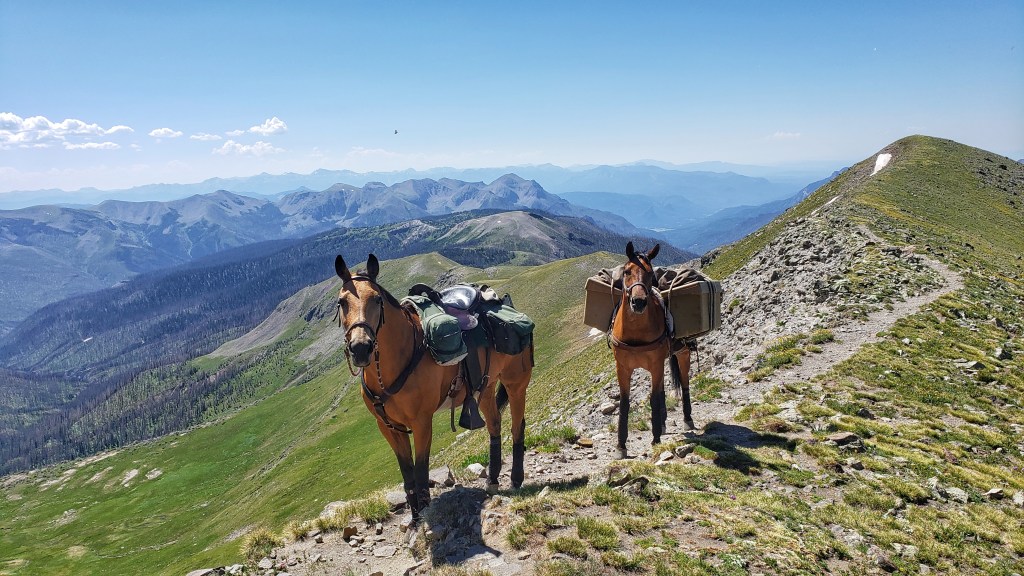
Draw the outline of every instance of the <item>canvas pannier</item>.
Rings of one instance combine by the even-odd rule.
[[[678,285],[660,292],[674,320],[674,337],[678,339],[690,339],[704,335],[721,326],[721,317],[720,313],[722,294],[721,282],[704,279]]]
[[[584,324],[602,331],[607,331],[610,327],[613,312],[617,302],[621,299],[622,290],[618,288],[613,288],[611,279],[598,276],[589,277],[585,285]]]
[[[701,274],[691,269],[676,270],[658,267],[655,271],[657,285],[674,323],[673,339],[691,339],[704,335],[721,326],[721,310],[722,288],[720,282],[709,280]],[[621,283],[621,267],[609,270],[603,270],[588,279],[585,287],[584,324],[605,332],[610,328],[613,313],[622,296]]]
[[[501,353],[512,355],[518,354],[529,348],[532,342],[532,335],[534,328],[534,322],[525,314],[509,306],[503,304],[495,307],[488,306],[484,313],[493,342],[495,350]]]

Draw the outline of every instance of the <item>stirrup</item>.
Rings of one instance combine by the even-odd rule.
[[[459,426],[468,430],[474,430],[486,426],[479,412],[478,405],[471,391],[467,391],[466,397],[464,401],[459,421]]]

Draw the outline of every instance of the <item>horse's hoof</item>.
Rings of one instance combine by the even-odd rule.
[[[498,493],[499,487],[499,483],[488,483],[486,489],[486,493],[490,495],[494,495]]]
[[[628,457],[627,451],[625,447],[618,447],[617,452],[618,450],[618,459],[627,459]]]
[[[693,420],[691,419],[685,419],[684,422],[685,428],[687,431],[691,431],[695,430],[695,426]]]

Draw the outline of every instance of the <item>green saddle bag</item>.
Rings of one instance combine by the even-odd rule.
[[[408,296],[401,301],[408,302],[414,305],[418,309],[421,323],[424,333],[424,343],[437,363],[446,366],[456,364],[464,359],[468,352],[457,318],[444,312],[445,311],[426,296]]]
[[[484,313],[496,352],[511,355],[518,354],[529,348],[532,343],[532,337],[535,325],[530,317],[508,305],[502,304],[486,306]]]

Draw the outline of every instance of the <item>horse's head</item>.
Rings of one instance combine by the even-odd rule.
[[[336,274],[343,280],[338,299],[338,310],[339,318],[344,327],[347,350],[355,366],[366,367],[371,362],[371,353],[377,348],[377,334],[384,322],[384,299],[387,292],[375,282],[379,271],[379,263],[375,255],[369,254],[366,271],[359,271],[353,276],[340,254],[335,259]]]
[[[654,280],[654,271],[651,262],[656,256],[660,249],[660,244],[656,244],[647,254],[635,252],[632,242],[628,242],[626,248],[627,262],[624,266],[622,280],[625,292],[624,297],[628,299],[629,309],[633,312],[638,314],[644,312],[648,303]]]

